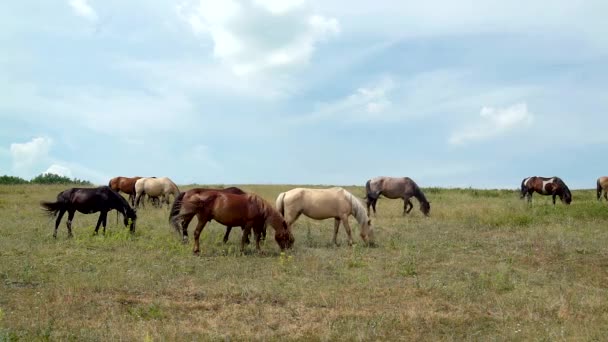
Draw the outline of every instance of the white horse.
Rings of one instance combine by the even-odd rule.
[[[335,218],[334,227],[333,243],[337,245],[337,238],[340,222],[343,224],[348,236],[348,244],[352,246],[352,242],[351,230],[348,222],[348,218],[351,214],[356,218],[361,228],[360,236],[364,242],[373,243],[373,229],[365,208],[361,202],[349,192],[339,186],[327,189],[318,189],[296,188],[278,195],[276,202],[277,211],[283,214],[289,228],[294,223],[301,214],[317,220],[322,220],[331,218]]]
[[[161,207],[164,201],[169,207],[170,203],[170,195],[176,197],[181,193],[176,185],[176,184],[167,177],[156,178],[150,177],[142,178],[136,181],[135,186],[136,197],[135,202],[135,207],[138,207],[142,196],[147,195],[150,197],[161,197]]]

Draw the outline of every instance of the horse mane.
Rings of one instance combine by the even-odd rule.
[[[106,189],[110,191],[107,193],[111,193],[114,198],[118,200],[121,204],[123,206],[124,212],[120,212],[125,216],[130,214],[134,214],[135,212],[128,203],[125,198],[115,191],[111,189],[112,188],[106,186],[102,186],[101,189]]]
[[[414,191],[413,195],[422,203],[428,203],[428,201],[418,185],[414,182],[412,181],[414,187]]]
[[[249,201],[255,204],[259,210],[262,215],[263,213],[264,217],[264,218],[268,218],[269,216],[273,215],[276,210],[265,200],[263,198],[256,194],[250,193],[246,194],[246,195]]]
[[[369,218],[367,215],[365,207],[361,203],[358,199],[349,192],[347,190],[343,189],[344,191],[351,203],[352,213],[355,218],[359,224],[360,225],[362,226],[368,222]]]
[[[554,177],[556,181],[560,186],[561,187],[563,187],[565,193],[571,198],[571,193],[568,187],[562,179],[558,177]]]

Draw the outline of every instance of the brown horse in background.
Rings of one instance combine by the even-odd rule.
[[[110,180],[108,186],[113,190],[117,192],[123,192],[129,196],[129,200],[132,206],[136,205],[135,204],[135,194],[136,196],[135,188],[135,184],[137,180],[143,177],[133,177],[131,178],[118,176],[120,177],[115,177]]]
[[[367,181],[365,186],[366,190],[366,198],[367,212],[369,216],[371,206],[375,216],[376,212],[376,204],[381,194],[382,195],[390,199],[395,199],[402,198],[404,202],[403,216],[412,211],[413,205],[410,200],[411,197],[415,197],[419,201],[421,212],[426,216],[428,216],[430,211],[430,203],[426,198],[424,194],[416,183],[408,177],[388,177],[382,176],[373,178]]]
[[[527,197],[529,203],[531,202],[532,194],[536,192],[542,195],[551,195],[554,206],[556,203],[556,196],[559,196],[561,201],[569,206],[572,200],[572,196],[570,190],[560,177],[549,177],[551,178],[532,176],[534,177],[523,178],[521,185],[521,198]]]
[[[194,242],[193,253],[197,256],[200,252],[199,237],[207,222],[214,220],[226,226],[239,226],[243,228],[243,235],[241,241],[241,251],[243,251],[248,236],[253,228],[256,239],[256,249],[260,250],[260,243],[261,232],[265,224],[270,224],[275,231],[275,239],[281,250],[289,248],[293,245],[294,238],[285,221],[279,212],[274,207],[261,197],[255,194],[234,194],[217,191],[207,191],[203,189],[193,189],[182,193],[177,197],[172,207],[169,220],[174,229],[179,233],[179,221],[181,221],[181,229],[184,243],[188,240],[187,228],[192,219],[197,215],[198,221],[194,234]]]
[[[608,201],[608,176],[602,176],[597,179],[597,197],[598,201],[601,201],[601,196],[603,191],[604,198]]]

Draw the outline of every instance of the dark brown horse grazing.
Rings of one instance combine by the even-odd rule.
[[[107,186],[102,186],[97,188],[72,188],[59,193],[55,202],[41,202],[41,206],[53,216],[57,215],[53,237],[56,237],[59,224],[65,212],[68,211],[68,220],[66,224],[68,229],[68,236],[73,237],[71,224],[76,211],[86,214],[101,212],[94,231],[97,235],[100,224],[103,225],[103,232],[105,235],[107,215],[108,211],[115,209],[123,215],[125,228],[129,225],[129,219],[131,219],[130,232],[135,232],[135,225],[137,217],[135,210],[131,208],[126,200],[119,194]]]
[[[137,180],[143,177],[131,177],[133,178],[126,177],[122,177],[118,176],[120,177],[115,177],[110,180],[108,186],[113,190],[117,192],[123,192],[129,196],[129,200],[132,206],[136,205],[135,204],[135,194],[136,196],[135,188],[135,184]]]
[[[534,176],[532,177],[524,178],[521,183],[521,198],[527,197],[529,203],[531,202],[532,194],[536,192],[542,195],[551,195],[554,206],[556,202],[556,196],[559,196],[561,201],[569,206],[572,200],[572,196],[570,190],[560,177],[549,177],[551,178]]]
[[[229,227],[238,226],[243,227],[243,235],[241,241],[241,250],[243,252],[246,240],[252,228],[256,238],[256,248],[260,251],[261,230],[266,223],[270,224],[275,231],[275,239],[281,250],[292,247],[294,241],[294,237],[280,213],[268,202],[256,194],[234,194],[217,191],[205,191],[205,189],[193,189],[182,193],[177,197],[172,207],[169,220],[174,229],[179,233],[180,229],[179,223],[181,219],[181,229],[184,242],[188,239],[187,226],[196,215],[199,220],[194,233],[194,244],[193,253],[197,256],[200,252],[199,237],[207,222],[214,220]]]
[[[368,216],[370,212],[370,205],[372,208],[375,215],[376,213],[376,205],[378,198],[382,195],[390,199],[395,199],[402,198],[404,201],[404,205],[403,216],[410,212],[413,207],[413,205],[410,200],[411,197],[415,197],[419,202],[421,212],[426,216],[428,216],[430,211],[430,203],[425,196],[417,184],[413,180],[408,177],[386,177],[385,176],[372,178],[366,182],[366,202]]]
[[[598,201],[601,201],[601,196],[603,191],[604,198],[608,201],[608,176],[602,176],[597,179],[597,197]]]

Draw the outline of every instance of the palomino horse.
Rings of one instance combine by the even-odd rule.
[[[572,196],[570,191],[566,184],[558,177],[549,177],[551,178],[533,176],[533,177],[524,178],[521,183],[521,198],[527,197],[529,203],[531,202],[532,194],[536,192],[542,195],[552,195],[553,205],[556,203],[556,196],[559,196],[561,201],[569,206],[572,200]]]
[[[184,243],[188,240],[187,228],[192,219],[197,215],[198,221],[194,234],[194,244],[193,253],[197,256],[200,252],[199,237],[207,222],[214,220],[226,226],[243,226],[243,235],[241,241],[241,250],[242,252],[249,234],[253,228],[256,238],[256,249],[260,251],[260,243],[261,231],[266,223],[271,225],[275,231],[275,239],[281,250],[289,248],[293,245],[294,238],[282,216],[266,201],[261,197],[255,194],[234,194],[217,191],[200,191],[200,189],[193,189],[182,193],[177,197],[172,207],[169,219],[170,223],[179,234],[180,230],[179,223],[181,219],[181,230]]]
[[[135,232],[135,225],[137,217],[135,210],[131,208],[126,200],[119,194],[107,186],[102,186],[97,188],[72,188],[59,193],[55,202],[41,202],[41,206],[53,216],[57,215],[53,237],[57,237],[57,230],[63,215],[67,210],[68,214],[67,228],[69,237],[73,237],[72,230],[72,221],[76,211],[86,214],[101,212],[94,230],[97,235],[100,224],[103,225],[103,232],[105,235],[107,215],[108,211],[115,209],[123,215],[125,228],[129,223],[128,219],[131,219],[130,232]]]
[[[135,185],[136,195],[135,206],[138,207],[140,203],[141,198],[144,194],[153,197],[161,196],[161,207],[163,202],[170,206],[170,195],[172,195],[176,198],[180,193],[180,192],[176,184],[167,177],[156,178],[152,177],[145,177],[147,178],[142,178],[136,181]]]
[[[601,201],[601,196],[603,191],[604,198],[608,201],[608,176],[603,176],[598,178],[597,183],[597,197],[598,201]]]
[[[134,206],[136,193],[135,190],[135,182],[143,177],[131,177],[133,178],[126,177],[122,177],[118,176],[120,177],[115,177],[110,180],[108,186],[113,190],[117,192],[123,192],[129,196],[129,200],[132,206]]]
[[[348,221],[348,217],[353,214],[360,226],[360,237],[365,242],[373,243],[373,229],[364,207],[357,198],[343,188],[337,187],[327,189],[319,189],[297,188],[279,194],[276,200],[276,206],[278,211],[283,214],[289,227],[296,221],[301,214],[317,220],[321,220],[334,218],[334,228],[333,243],[337,245],[337,235],[341,221],[348,236],[348,244],[353,245],[351,230]]]
[[[382,195],[390,199],[395,199],[402,198],[404,201],[404,205],[403,216],[410,212],[413,207],[413,205],[410,200],[411,197],[415,197],[419,202],[421,212],[426,216],[428,216],[430,211],[430,203],[425,196],[417,184],[413,180],[408,177],[387,177],[383,176],[373,178],[367,181],[365,186],[366,190],[366,196],[367,214],[370,215],[370,205],[376,215],[376,204],[381,194]]]

